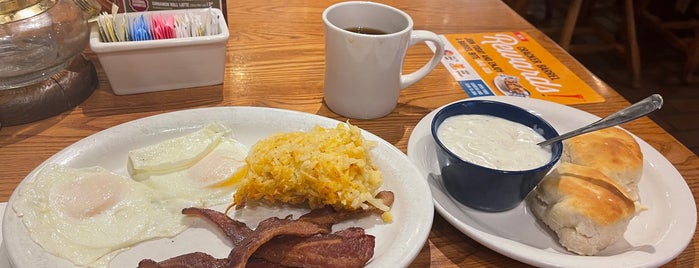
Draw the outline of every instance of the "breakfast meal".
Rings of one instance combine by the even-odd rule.
[[[545,140],[544,137],[531,128],[516,122],[490,115],[474,114],[463,114],[446,118],[440,125],[437,131],[438,138],[444,146],[463,160],[485,167],[511,171],[532,169],[542,166],[551,160],[552,153],[550,147],[542,147],[536,144]]]
[[[385,223],[392,220],[389,211],[393,201],[393,192],[379,191],[382,181],[381,173],[371,160],[369,151],[376,143],[364,140],[360,128],[340,122],[336,128],[323,128],[318,126],[307,132],[278,133],[257,142],[250,149],[233,138],[233,130],[215,121],[195,131],[129,151],[126,166],[129,176],[123,176],[101,167],[75,168],[58,164],[48,164],[39,171],[33,180],[26,182],[20,187],[13,208],[33,240],[47,252],[70,261],[78,266],[106,267],[116,255],[139,243],[149,240],[174,237],[187,229],[192,222],[189,217],[196,215],[209,219],[229,238],[234,246],[229,256],[223,260],[198,252],[158,263],[150,260],[143,260],[140,267],[181,267],[182,262],[216,265],[225,261],[225,267],[241,267],[256,263],[295,266],[306,263],[329,267],[362,267],[373,257],[375,238],[359,226],[331,232],[333,225],[351,218],[356,219],[372,214],[379,214]],[[226,213],[213,210],[212,206],[230,204],[240,209],[253,202],[265,205],[306,205],[312,210],[297,219],[272,217],[259,223],[255,229],[250,229],[245,223],[229,218]]]
[[[329,205],[338,210],[347,210],[366,209],[370,205],[387,212],[383,216],[385,221],[390,221],[389,208],[375,198],[382,181],[381,173],[371,160],[369,151],[376,144],[364,139],[359,128],[349,124],[338,123],[335,128],[324,128],[317,126],[307,132],[293,132],[276,134],[259,141],[252,147],[246,160],[247,165],[243,175],[243,183],[234,196],[234,204],[238,209],[253,201],[259,201],[270,204],[307,204],[311,209]]]
[[[519,83],[519,79],[516,77],[510,77],[512,76],[505,78],[504,82],[506,86],[508,91],[511,92],[512,95],[517,96],[528,96],[529,94],[528,90],[527,90]]]
[[[357,227],[330,233],[332,226],[345,219],[371,213],[380,213],[384,221],[391,221],[389,210],[394,198],[392,192],[377,190],[381,185],[381,174],[371,161],[368,151],[375,145],[363,139],[360,129],[353,125],[339,123],[334,129],[317,126],[307,132],[292,132],[275,134],[254,144],[246,158],[246,165],[232,177],[242,177],[242,186],[235,192],[233,205],[240,209],[247,203],[257,201],[271,205],[292,205],[305,204],[314,210],[294,220],[289,217],[281,219],[275,217],[264,220],[253,230],[243,223],[230,218],[225,213],[195,208],[184,209],[183,213],[203,216],[214,222],[233,244],[231,251],[227,258],[219,259],[201,251],[178,256],[159,262],[147,259],[140,262],[138,267],[180,267],[194,262],[207,267],[244,267],[250,263],[258,263],[300,267],[361,267],[373,256],[374,236],[364,234],[364,230]]]
[[[521,84],[519,81],[519,77],[503,74],[499,74],[494,80],[497,89],[498,89],[507,96],[526,97],[530,96],[531,93],[525,88]]]
[[[641,176],[643,160],[639,146],[631,135],[619,128],[609,128],[577,136],[564,141],[564,156],[558,166],[544,178],[537,188],[527,198],[534,215],[555,232],[561,245],[570,251],[580,255],[595,255],[622,238],[630,221],[642,208],[639,202],[637,185]]]

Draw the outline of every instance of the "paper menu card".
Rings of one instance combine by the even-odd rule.
[[[446,68],[470,97],[495,95],[528,97],[547,100],[563,104],[570,104],[604,102],[603,98],[556,58],[532,38],[524,32],[493,32],[489,33],[447,34],[438,36],[445,42],[445,55],[441,61]],[[433,50],[433,45],[428,43]]]
[[[111,1],[101,0],[99,1],[113,3],[119,7],[118,12],[120,13],[152,11],[162,10],[185,9],[212,8],[216,8],[222,10],[223,15],[227,22],[227,5],[225,0],[117,0]]]

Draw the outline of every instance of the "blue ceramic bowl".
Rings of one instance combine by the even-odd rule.
[[[551,145],[552,157],[546,164],[535,169],[519,171],[510,171],[493,169],[468,162],[463,160],[446,148],[437,135],[437,131],[441,123],[446,119],[452,116],[466,114],[479,114],[495,116],[525,125],[535,130],[546,139],[554,137],[558,135],[557,131],[543,119],[519,107],[505,103],[487,100],[467,100],[450,104],[446,106],[436,113],[431,125],[432,135],[437,144],[437,156],[441,172],[441,177],[445,187],[451,196],[464,205],[482,211],[496,212],[509,210],[517,206],[551,169],[560,158],[562,153],[562,143],[558,142]]]

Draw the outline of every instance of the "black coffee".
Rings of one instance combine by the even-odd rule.
[[[374,35],[381,35],[388,34],[388,33],[381,30],[376,29],[367,27],[363,27],[359,26],[361,27],[354,27],[346,28],[345,30],[352,32],[361,34]]]

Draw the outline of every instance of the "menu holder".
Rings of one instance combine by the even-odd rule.
[[[149,11],[185,9],[214,8],[224,11],[223,14],[224,19],[227,23],[226,4],[226,0],[115,0],[112,2],[119,7],[118,13],[140,12]]]

